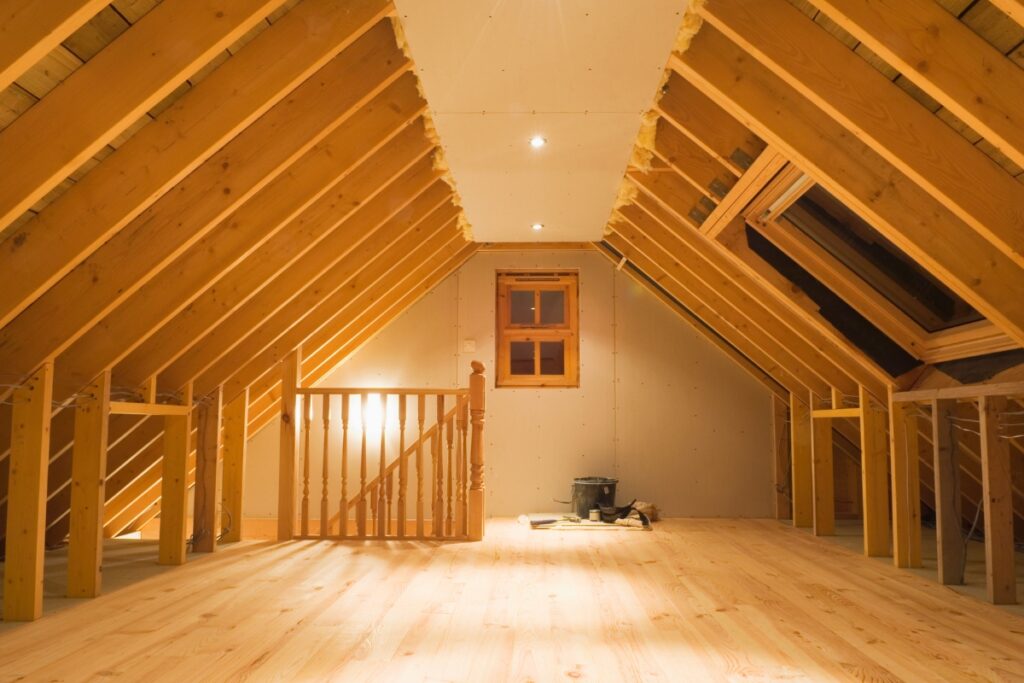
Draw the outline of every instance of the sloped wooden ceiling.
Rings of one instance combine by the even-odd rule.
[[[198,398],[222,386],[226,400],[245,395],[251,431],[273,420],[279,405],[278,361],[301,348],[303,383],[314,383],[479,248],[463,234],[465,219],[437,151],[438,140],[408,56],[395,36],[392,4],[378,0],[118,0],[12,3],[0,26],[0,211],[0,365],[5,403],[0,406],[0,462],[9,456],[12,392],[44,364],[54,370],[47,522],[49,543],[63,540],[68,529],[75,398],[109,370],[116,397],[173,400],[190,389]],[[796,411],[821,402],[887,405],[890,391],[989,379],[1021,379],[1024,336],[1024,124],[1024,35],[1019,0],[693,0],[640,138],[600,249],[686,318]],[[158,512],[162,424],[150,418],[115,416],[111,421],[104,529],[109,535],[137,527]],[[898,269],[872,274],[859,267],[843,230],[926,273],[960,310],[975,310],[982,319],[947,329],[927,329],[900,305]],[[839,221],[828,249],[822,233],[793,227],[810,190],[859,218],[870,230]],[[981,500],[978,438],[964,435],[964,513],[970,515]],[[1016,513],[1024,521],[1024,469],[1013,470]],[[0,518],[4,517],[9,469],[0,463]],[[857,428],[839,420],[838,437],[857,444]]]
[[[121,0],[112,4],[70,0],[58,3],[16,3],[1,25],[0,157],[14,162],[0,178],[0,358],[5,400],[0,409],[0,530],[6,513],[12,390],[44,363],[54,364],[53,411],[47,509],[47,542],[59,543],[68,531],[75,400],[98,375],[110,370],[115,399],[174,401],[189,387],[197,398],[223,386],[225,401],[247,393],[252,430],[265,426],[277,407],[277,362],[296,348],[302,350],[304,383],[315,382],[470,256],[478,248],[464,237],[449,181],[435,165],[436,142],[410,61],[396,40],[391,3],[380,0],[214,0]],[[110,420],[104,528],[109,535],[137,526],[158,512],[162,421],[156,418],[117,415]]]
[[[1024,54],[1024,27],[1014,3],[862,0],[711,0],[691,2],[682,34],[654,102],[650,126],[637,139],[639,163],[629,167],[600,249],[698,328],[777,395],[805,405],[841,407],[870,401],[885,406],[890,391],[1024,377],[1024,175],[1019,164]],[[979,435],[962,430],[964,514],[970,521],[982,499]],[[1014,439],[1013,491],[1019,541],[1024,537],[1024,449]],[[931,430],[926,419],[918,425],[924,502],[932,506]],[[914,307],[926,312],[933,296],[970,323],[925,325]],[[860,439],[855,425],[836,420],[836,433],[856,448]],[[830,207],[834,215],[807,213],[816,201]],[[965,405],[961,425],[970,425],[970,407]],[[801,220],[819,231],[800,229]]]

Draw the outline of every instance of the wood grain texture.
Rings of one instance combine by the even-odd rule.
[[[508,520],[490,520],[483,543],[441,544],[418,542],[245,544],[150,577],[96,600],[50,615],[33,625],[0,625],[0,669],[6,677],[33,680],[84,680],[117,675],[121,680],[178,681],[194,678],[199,655],[206,680],[544,681],[569,679],[589,681],[856,680],[886,681],[1013,680],[1024,677],[1024,622],[1019,615],[954,592],[932,581],[770,520],[684,520],[660,522],[653,533],[532,532]]]

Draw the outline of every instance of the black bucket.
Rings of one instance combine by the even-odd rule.
[[[598,477],[597,476],[575,478],[572,487],[572,496],[571,501],[573,512],[582,519],[587,519],[590,509],[614,506],[616,487],[618,480],[614,478]]]

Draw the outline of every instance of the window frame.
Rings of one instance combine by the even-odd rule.
[[[500,270],[496,272],[496,361],[495,386],[499,388],[579,388],[579,308],[578,304],[579,274],[576,270],[518,270]],[[511,323],[511,291],[535,291],[535,322],[531,324]],[[543,324],[539,322],[541,314],[540,291],[565,291],[563,322],[558,324]],[[563,341],[563,375],[540,375],[540,342]],[[534,375],[513,375],[511,371],[511,342],[534,342]]]

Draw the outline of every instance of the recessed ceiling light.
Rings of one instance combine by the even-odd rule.
[[[530,140],[530,144],[532,148],[538,149],[546,145],[547,141],[543,136],[538,135],[534,135]]]
[[[543,224],[539,223],[535,223],[531,226],[534,231],[538,231],[542,230],[543,226]]]

